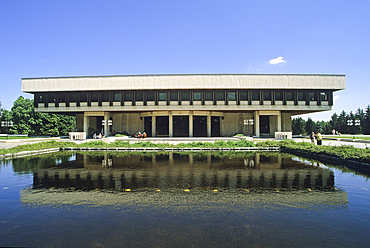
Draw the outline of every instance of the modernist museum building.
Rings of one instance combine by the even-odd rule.
[[[131,134],[145,131],[148,137],[203,137],[232,136],[236,134],[243,134],[247,136],[274,136],[279,132],[291,132],[291,117],[295,115],[331,110],[333,103],[333,92],[345,88],[345,75],[276,74],[201,74],[197,75],[150,75],[116,76],[59,77],[45,78],[22,78],[22,91],[34,94],[34,104],[37,112],[64,114],[76,116],[76,132],[85,132],[87,137],[91,137],[93,133],[102,131],[107,135],[119,134]]]

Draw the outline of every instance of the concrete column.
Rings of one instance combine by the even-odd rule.
[[[276,121],[277,129],[276,128],[277,132],[281,132],[282,130],[281,114],[281,111],[279,111],[279,112],[276,118],[277,118],[277,123]]]
[[[189,137],[193,137],[193,111],[190,111],[189,118]]]
[[[259,111],[254,111],[254,129],[255,135],[256,137],[260,137],[260,126]]]
[[[91,134],[88,133],[89,123],[89,117],[85,115],[84,114],[83,125],[83,132],[87,133],[86,134],[86,138],[87,137]]]
[[[106,120],[106,125],[104,127],[104,134],[106,138],[109,134],[109,130],[108,121],[110,117],[110,113],[108,112],[104,112],[104,120]]]
[[[211,122],[212,124],[211,119],[211,115],[212,114],[208,113],[207,118],[207,137],[211,137]]]
[[[156,137],[156,116],[154,115],[152,115],[152,137]]]
[[[172,112],[170,112],[169,115],[169,137],[173,137],[173,119]]]

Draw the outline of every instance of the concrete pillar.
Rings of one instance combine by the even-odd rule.
[[[278,114],[276,118],[277,118],[277,123],[276,121],[277,129],[276,127],[277,132],[281,132],[282,130],[282,126],[281,117],[282,119],[281,115],[281,111],[278,111]]]
[[[152,117],[152,137],[156,137],[156,117],[154,114]]]
[[[207,118],[207,137],[211,137],[211,126],[212,122],[211,121],[211,115],[212,114],[208,113]]]
[[[169,115],[169,137],[173,137],[173,119],[172,112],[170,112]]]
[[[259,111],[254,111],[254,129],[255,135],[256,137],[260,137],[260,126]]]
[[[110,113],[108,112],[104,112],[104,120],[106,120],[106,125],[104,127],[104,134],[106,138],[109,134],[109,130],[108,121],[110,117]]]
[[[89,123],[89,116],[84,115],[83,124],[83,132],[87,133],[86,134],[86,138],[87,137],[91,134],[88,133]]]
[[[193,111],[190,111],[189,116],[189,137],[193,137]]]

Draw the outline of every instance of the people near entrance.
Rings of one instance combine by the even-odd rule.
[[[317,145],[322,145],[322,137],[320,132],[318,131],[317,131],[315,136],[317,140]]]
[[[333,136],[334,135],[336,134],[336,130],[334,128],[332,131]]]
[[[93,135],[93,139],[97,139],[97,136],[95,132]]]
[[[315,133],[313,132],[309,135],[310,137],[312,145],[313,144],[315,144]]]
[[[142,133],[138,131],[138,133],[137,131],[134,135],[134,137],[139,138],[146,138],[147,136],[147,135],[145,131]]]

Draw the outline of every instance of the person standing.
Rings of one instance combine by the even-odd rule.
[[[318,130],[316,134],[317,140],[317,145],[322,145],[322,137],[320,132]]]
[[[310,136],[311,142],[311,144],[315,145],[315,135],[313,131],[309,136]]]

